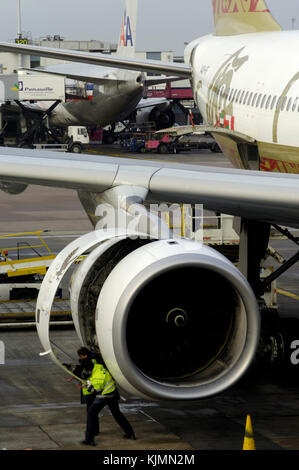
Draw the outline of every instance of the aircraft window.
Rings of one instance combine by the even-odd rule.
[[[243,97],[244,97],[245,92],[243,89],[243,92],[241,94],[239,103],[242,104]]]
[[[287,99],[287,95],[283,100],[281,108],[281,111],[284,111],[285,105],[286,107]]]
[[[233,87],[230,92],[229,99],[231,101],[234,91]]]
[[[262,97],[262,94],[259,94],[256,104],[256,107],[258,107]]]
[[[261,103],[261,108],[263,108],[267,97],[267,95],[264,95]]]
[[[298,103],[298,97],[296,97],[293,104],[292,109],[293,113],[295,111]]]
[[[241,91],[242,90],[239,90],[236,98],[236,102],[238,102]]]
[[[231,101],[235,101],[235,98],[238,90],[236,89],[233,96],[233,100]]]
[[[267,100],[266,104],[266,108],[267,110],[270,104],[272,95],[270,95]]]
[[[288,102],[286,110],[289,111],[291,107],[293,99],[292,97],[291,97]]]
[[[252,97],[253,96],[253,92],[251,92],[248,99],[247,105],[250,106]]]
[[[274,95],[271,105],[271,111],[274,107],[276,102],[277,97],[275,96]]]
[[[254,106],[257,96],[257,93],[255,93],[255,94],[252,101],[251,105]]]
[[[243,103],[245,105],[247,101],[247,98],[249,94],[249,91],[247,91],[244,98]]]

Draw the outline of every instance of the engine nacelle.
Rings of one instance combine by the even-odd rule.
[[[4,182],[0,182],[0,190],[12,195],[17,195],[23,193],[26,189],[28,185],[20,183],[14,183]]]
[[[186,400],[203,398],[220,392],[232,385],[244,374],[254,357],[259,339],[260,324],[259,311],[255,297],[247,281],[235,266],[219,253],[207,246],[183,239],[162,240],[134,239],[124,237],[106,241],[95,248],[76,270],[72,278],[71,301],[75,324],[82,342],[93,349],[99,348],[108,367],[120,386],[130,394],[153,399],[167,399]]]
[[[136,123],[141,126],[147,122],[155,122],[157,130],[168,128],[173,126],[175,122],[175,114],[171,108],[171,104],[167,102],[156,106],[143,109],[138,111],[136,117]]]

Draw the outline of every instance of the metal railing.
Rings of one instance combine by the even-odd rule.
[[[19,237],[25,237],[32,236],[37,238],[40,243],[35,244],[31,244],[27,241],[22,242],[16,241],[16,246],[9,246],[4,248],[0,248],[0,266],[9,265],[13,271],[17,270],[16,266],[20,261],[20,250],[32,250],[35,256],[31,258],[25,258],[21,261],[29,260],[44,259],[54,259],[55,256],[41,235],[45,231],[33,231],[31,232],[26,232],[11,234],[0,235],[0,240],[13,240]],[[13,259],[9,255],[13,252],[17,252],[17,258]],[[42,248],[47,254],[42,254],[36,250],[41,249]],[[23,244],[24,246],[20,245]]]

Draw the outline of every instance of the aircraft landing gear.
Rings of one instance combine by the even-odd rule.
[[[261,262],[265,256],[269,242],[270,232],[270,225],[250,220],[242,219],[240,231],[239,264],[239,268],[249,282],[257,298],[260,305],[261,319],[261,334],[259,346],[256,357],[257,364],[265,370],[265,368],[272,371],[286,372],[295,371],[298,373],[299,363],[299,319],[295,318],[281,318],[277,309],[267,307],[262,297],[269,286],[276,279],[299,260],[299,251],[270,275],[262,280],[260,276],[260,270]],[[287,231],[276,226],[275,228],[299,245],[299,240],[295,238]],[[297,346],[298,352],[298,362],[296,354],[296,339],[298,342]]]

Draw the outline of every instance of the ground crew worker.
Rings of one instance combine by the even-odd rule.
[[[119,402],[120,396],[117,390],[115,382],[108,370],[101,364],[93,364],[89,359],[84,364],[85,370],[89,372],[89,376],[87,379],[87,383],[86,387],[89,392],[95,392],[96,396],[92,404],[89,408],[87,414],[86,432],[85,439],[81,444],[95,446],[94,438],[97,433],[98,414],[107,404],[115,420],[125,432],[124,438],[136,440],[134,432],[130,424],[121,412],[119,408]]]
[[[88,359],[92,360],[93,363],[97,363],[101,361],[101,358],[94,352],[85,347],[82,347],[78,349],[77,353],[79,357],[79,361],[81,364],[84,360]]]
[[[64,364],[68,369],[72,371],[73,374],[82,379],[86,378],[90,375],[89,370],[87,373],[84,368],[84,364],[87,360],[91,360],[93,364],[98,364],[99,358],[96,354],[85,347],[82,347],[78,349],[77,353],[79,357],[79,364],[75,365],[68,364]],[[96,396],[95,392],[93,391],[90,392],[85,386],[85,388],[81,387],[80,390],[80,400],[81,404],[86,404],[87,413],[94,400]],[[95,435],[98,435],[100,433],[99,426],[99,421],[98,419],[95,431]]]
[[[81,371],[80,377],[84,379],[90,375],[88,371],[84,368],[85,361],[91,360],[93,364],[97,364],[100,359],[96,354],[85,347],[81,347],[77,352],[79,359]],[[87,413],[94,400],[96,396],[95,391],[88,391],[88,387],[83,387],[81,390],[81,403],[86,403],[86,409]],[[95,425],[95,435],[98,435],[100,432],[99,423],[99,419],[97,419]]]

